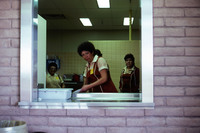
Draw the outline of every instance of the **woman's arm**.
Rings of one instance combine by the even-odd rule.
[[[80,92],[84,92],[94,87],[102,84],[106,82],[108,79],[107,69],[103,69],[100,71],[101,77],[102,78],[100,78],[96,81],[92,83],[87,85],[88,84],[84,84],[83,87],[82,87]]]
[[[59,74],[58,77],[60,81],[60,86],[61,88],[65,88],[65,85],[63,80],[61,76]]]
[[[87,78],[85,76],[83,79],[83,85],[85,85],[89,82],[87,82]]]
[[[65,88],[65,84],[63,83],[61,83],[61,88]]]

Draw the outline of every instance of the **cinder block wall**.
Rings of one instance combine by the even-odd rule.
[[[14,120],[24,120],[28,123],[29,131],[44,131],[50,133],[121,133],[200,133],[200,45],[200,0],[154,0],[154,84],[155,109],[151,110],[146,110],[142,109],[132,110],[128,109],[124,110],[106,110],[102,109],[98,110],[58,110],[54,109],[50,110],[29,109],[21,109],[16,105],[19,100],[19,57],[20,49],[19,45],[20,39],[20,0],[0,0],[0,84],[0,120]]]

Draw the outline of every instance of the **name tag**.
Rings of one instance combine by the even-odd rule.
[[[92,68],[90,71],[90,75],[94,73]]]

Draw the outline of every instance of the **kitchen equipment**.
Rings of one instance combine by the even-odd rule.
[[[63,80],[66,81],[72,81],[73,79],[73,74],[64,74],[63,76]]]
[[[75,82],[79,82],[80,80],[80,75],[76,74],[74,74],[73,77],[73,81]]]
[[[64,88],[66,89],[58,88],[50,88],[46,89],[38,89],[39,93],[38,99],[39,101],[46,100],[67,100],[71,98],[73,88]]]
[[[28,133],[28,131],[27,126],[25,121],[21,121],[9,120],[0,120],[0,133]]]

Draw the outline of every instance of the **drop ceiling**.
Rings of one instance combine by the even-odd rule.
[[[123,18],[125,17],[129,17],[129,11],[131,10],[132,17],[134,17],[134,21],[132,27],[132,29],[140,29],[141,13],[140,8],[140,4],[139,0],[110,0],[110,2],[111,8],[98,8],[96,0],[38,0],[38,12],[41,16],[47,20],[47,27],[48,29],[77,30],[122,30],[130,28],[127,26],[123,26]],[[89,27],[84,27],[80,21],[79,18],[85,18],[83,17],[90,18],[91,22],[92,22],[93,26]]]

